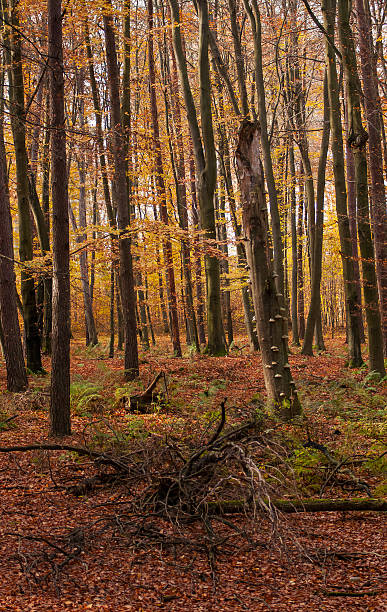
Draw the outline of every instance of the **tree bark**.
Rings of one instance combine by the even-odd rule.
[[[11,392],[23,392],[28,386],[23,353],[18,316],[16,297],[16,281],[14,269],[14,256],[13,243],[12,220],[10,210],[6,156],[2,120],[0,126],[0,322],[2,330],[2,346],[6,363],[7,379],[7,390]],[[1,87],[1,97],[3,94],[3,87]]]
[[[263,69],[262,51],[261,18],[257,0],[248,0],[243,0],[246,12],[250,20],[254,43],[254,56],[255,78],[256,89],[258,104],[258,116],[261,128],[262,153],[266,179],[270,209],[274,254],[274,267],[276,275],[276,284],[278,293],[282,295],[283,307],[285,303],[284,296],[284,270],[282,236],[277,191],[275,183],[271,153],[267,125],[267,115]]]
[[[357,17],[360,58],[363,86],[365,115],[367,123],[369,154],[369,168],[371,180],[370,188],[372,205],[371,210],[371,216],[374,238],[376,271],[381,309],[384,346],[384,356],[387,357],[387,257],[386,234],[386,198],[383,171],[383,162],[381,132],[381,124],[382,118],[374,51],[372,37],[372,27],[369,9],[368,0],[356,0],[356,13]]]
[[[169,0],[171,9],[173,25],[173,43],[180,76],[194,151],[196,167],[198,178],[198,188],[201,228],[205,233],[206,239],[216,240],[216,235],[214,205],[214,194],[216,183],[216,157],[211,110],[211,89],[208,52],[209,40],[209,25],[207,0],[199,0],[198,4],[199,22],[199,70],[200,92],[200,108],[202,137],[200,133],[194,101],[188,78],[187,65],[183,50],[180,29],[180,18],[178,5],[176,0]],[[208,338],[207,349],[208,353],[214,355],[221,355],[225,353],[224,335],[221,312],[220,289],[220,270],[218,258],[206,252],[205,257]]]
[[[170,39],[170,53],[172,61],[171,90],[173,113],[176,126],[175,130],[176,134],[178,154],[178,161],[174,170],[176,189],[176,196],[179,220],[180,226],[188,233],[188,210],[184,148],[183,135],[183,131],[179,98],[178,76],[176,61],[172,43]],[[187,311],[188,329],[191,343],[195,345],[197,352],[200,348],[199,339],[193,297],[193,289],[191,269],[191,253],[189,239],[187,234],[187,238],[182,241],[182,260],[185,289],[185,298],[187,306]]]
[[[344,73],[347,85],[347,100],[349,131],[348,141],[354,152],[357,204],[359,242],[362,260],[363,285],[368,333],[369,357],[369,366],[372,371],[377,371],[383,376],[385,375],[382,331],[374,252],[370,226],[369,215],[366,145],[368,135],[362,124],[361,107],[359,93],[359,79],[357,71],[356,56],[352,32],[349,20],[349,9],[348,0],[338,0],[339,35]]]
[[[296,215],[296,196],[295,185],[296,179],[293,142],[290,140],[289,147],[289,167],[291,180],[290,191],[290,213],[291,235],[292,268],[291,305],[292,335],[292,342],[294,346],[300,346],[298,326],[298,277],[297,238]]]
[[[323,117],[324,123],[320,151],[317,181],[316,216],[314,223],[310,225],[311,273],[311,298],[302,350],[302,354],[307,355],[313,355],[313,339],[314,333],[321,320],[320,299],[320,294],[322,267],[323,227],[323,214],[325,182],[326,163],[329,144],[330,125],[329,120],[329,106],[327,86],[327,77],[325,73],[324,80],[324,108]],[[314,203],[309,209],[309,219],[311,222],[311,215],[315,216]],[[307,157],[309,164],[309,154]],[[312,176],[311,180],[313,184]]]
[[[48,0],[48,50],[50,83],[51,133],[52,212],[53,224],[53,298],[51,394],[50,413],[50,434],[54,436],[64,436],[71,434],[70,409],[70,280],[69,257],[69,228],[68,193],[66,159],[66,135],[65,131],[62,23],[63,18],[61,0]]]
[[[264,194],[264,175],[259,153],[261,149],[259,123],[253,123],[245,120],[240,128],[238,146],[236,150],[236,159],[243,206],[243,224],[246,236],[246,250],[250,273],[251,284],[257,324],[258,336],[262,357],[265,384],[270,404],[285,418],[290,418],[300,413],[301,408],[292,378],[288,361],[288,337],[285,331],[287,327],[285,320],[286,316],[281,293],[279,296],[275,283],[275,274],[272,268],[270,248],[268,238],[268,217]]]
[[[360,367],[362,363],[359,318],[360,306],[357,292],[355,271],[352,256],[352,244],[348,214],[343,139],[343,129],[341,117],[339,94],[339,84],[337,76],[335,54],[333,48],[325,38],[325,53],[328,81],[328,89],[330,113],[330,120],[332,132],[331,146],[333,159],[333,166],[335,186],[335,196],[343,271],[347,318],[349,367]],[[325,30],[333,41],[336,12],[336,0],[323,0],[322,5]]]
[[[139,372],[137,338],[137,333],[134,282],[131,248],[131,240],[128,234],[130,219],[126,172],[125,149],[124,137],[121,120],[119,82],[118,66],[111,3],[105,5],[103,15],[110,103],[111,107],[113,151],[115,170],[115,193],[117,208],[117,225],[119,232],[119,275],[125,334],[124,372],[126,380],[131,380],[137,377]]]
[[[93,346],[98,344],[98,339],[93,310],[89,278],[88,254],[86,243],[87,239],[86,230],[87,225],[86,208],[86,164],[83,152],[80,152],[78,163],[79,185],[79,232],[74,218],[72,216],[74,232],[77,231],[76,243],[83,246],[79,253],[80,272],[85,314],[87,343]],[[78,77],[79,115],[81,129],[83,132],[85,128],[84,109],[84,80],[83,69],[80,69]]]
[[[169,224],[163,162],[162,156],[156,94],[156,81],[153,42],[153,0],[148,0],[147,4],[148,12],[148,53],[149,75],[149,87],[151,107],[152,125],[154,144],[156,184],[159,201],[160,217],[165,226]],[[173,261],[172,243],[168,235],[163,241],[164,261],[166,268],[170,302],[170,312],[172,339],[174,354],[180,358],[182,354],[181,349],[178,317],[176,288]]]
[[[337,499],[307,499],[271,499],[270,504],[279,510],[284,513],[313,512],[321,512],[366,511],[387,512],[387,502],[382,499],[363,498]],[[236,514],[246,512],[246,502],[242,500],[232,500],[221,502],[208,502],[208,514]]]
[[[10,64],[8,73],[11,108],[11,124],[15,151],[19,230],[19,255],[21,262],[29,262],[33,260],[33,245],[32,228],[30,214],[30,200],[28,174],[28,159],[26,146],[25,109],[23,71],[20,30],[16,4],[14,0],[10,0],[9,18],[13,26],[9,38],[4,32],[3,36],[6,48],[11,50],[11,54],[7,54]],[[40,337],[38,323],[38,313],[36,303],[35,285],[33,277],[27,266],[22,266],[21,273],[21,291],[23,307],[25,332],[27,363],[27,368],[33,372],[38,372],[42,371],[40,348]],[[6,0],[3,0],[3,13],[6,14]]]

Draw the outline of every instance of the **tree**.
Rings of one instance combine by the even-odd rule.
[[[117,216],[117,225],[119,232],[119,254],[120,262],[119,269],[120,291],[124,321],[125,335],[125,345],[124,370],[126,379],[131,380],[138,376],[139,371],[138,356],[136,314],[136,303],[134,287],[133,265],[131,251],[131,240],[128,234],[130,221],[128,189],[127,185],[124,135],[121,120],[118,65],[111,4],[107,3],[103,13],[108,78],[112,125],[112,136],[114,163],[114,179]]]
[[[28,264],[33,260],[33,240],[30,213],[30,199],[28,173],[28,157],[26,145],[26,118],[24,92],[24,83],[21,42],[21,35],[18,17],[18,13],[20,9],[14,1],[10,0],[10,4],[7,8],[6,0],[2,0],[2,8],[5,22],[11,23],[10,34],[4,26],[3,37],[7,52],[9,93],[12,112],[11,117],[11,125],[15,152],[19,231],[19,254],[20,260],[23,264],[21,271],[21,295],[22,299],[27,363],[27,368],[33,372],[38,372],[42,371],[40,339],[34,277]]]
[[[71,434],[70,407],[70,280],[69,257],[69,226],[65,120],[64,105],[63,45],[62,22],[63,18],[61,0],[48,0],[48,59],[50,71],[51,145],[52,214],[53,246],[53,260],[52,359],[50,417],[50,434],[56,436],[64,436]]]
[[[198,4],[199,20],[199,63],[201,134],[200,133],[194,101],[188,77],[187,64],[183,49],[180,28],[180,15],[177,0],[169,0],[172,14],[173,32],[173,43],[180,77],[195,156],[196,170],[198,178],[198,190],[201,228],[205,233],[205,237],[210,240],[216,240],[214,201],[214,194],[216,183],[216,157],[211,108],[211,87],[209,69],[208,47],[209,43],[209,25],[207,0],[199,0]],[[220,287],[220,269],[217,257],[207,252],[205,256],[207,311],[208,340],[207,349],[209,354],[217,355],[225,353],[224,335],[221,312]]]
[[[155,180],[159,199],[160,217],[163,223],[167,226],[169,222],[168,215],[163,163],[161,147],[156,94],[156,81],[153,42],[153,0],[148,0],[148,53],[149,75],[149,87],[151,107],[152,125],[154,144],[155,166]],[[164,258],[166,269],[168,283],[170,304],[170,315],[172,336],[174,352],[176,356],[181,357],[181,351],[177,305],[177,301],[173,260],[172,245],[169,235],[163,242]]]
[[[2,331],[2,342],[7,372],[7,390],[13,392],[22,392],[27,388],[28,384],[25,368],[17,309],[13,243],[12,224],[10,209],[6,156],[4,141],[3,125],[1,122],[0,127],[0,320]]]
[[[301,409],[288,363],[288,340],[285,310],[275,282],[275,273],[271,266],[272,254],[268,239],[269,229],[267,211],[264,194],[264,179],[262,163],[259,156],[261,148],[260,137],[260,129],[258,123],[245,120],[241,125],[236,153],[236,158],[243,208],[243,224],[246,237],[246,250],[249,267],[253,298],[266,387],[269,400],[283,416],[290,418],[300,413]]]
[[[382,124],[380,98],[378,88],[378,78],[376,69],[375,56],[372,39],[372,27],[368,0],[356,0],[356,9],[361,67],[364,97],[364,105],[368,134],[369,160],[369,168],[371,180],[370,188],[372,205],[371,210],[371,218],[374,237],[376,270],[382,318],[382,328],[384,343],[384,354],[387,358],[387,255],[385,218],[386,220],[386,198],[383,171],[383,163],[381,130]]]
[[[348,0],[338,0],[338,15],[340,46],[345,77],[347,85],[346,93],[348,113],[349,131],[348,141],[353,150],[355,162],[355,172],[357,201],[359,242],[362,260],[363,284],[368,334],[369,356],[369,363],[370,369],[384,375],[383,340],[375,264],[374,250],[371,233],[369,211],[366,146],[368,135],[362,124],[362,118],[359,91],[359,81],[353,35],[350,25]]]
[[[346,300],[349,361],[350,367],[360,367],[362,363],[359,320],[360,305],[358,299],[355,271],[352,256],[352,245],[348,213],[343,140],[343,132],[339,96],[339,84],[337,76],[335,52],[325,37],[325,50],[328,84],[328,90],[331,128],[332,132],[331,146],[332,150],[335,187],[335,196],[343,271],[345,296]],[[334,41],[334,28],[336,12],[336,0],[323,0],[322,7],[324,18],[324,27],[329,37]]]

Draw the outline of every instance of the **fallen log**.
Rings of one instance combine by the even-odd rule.
[[[330,499],[313,499],[309,499],[287,500],[289,499],[270,500],[271,505],[284,513],[311,512],[350,511],[372,511],[387,512],[387,500],[383,499],[368,498]],[[234,514],[243,513],[249,505],[242,500],[231,500],[222,502],[208,502],[208,514]]]

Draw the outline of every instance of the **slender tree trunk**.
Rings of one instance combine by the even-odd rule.
[[[122,351],[124,347],[125,334],[123,316],[121,300],[121,293],[119,287],[119,274],[117,270],[117,266],[115,266],[115,296],[117,315],[117,350]]]
[[[254,46],[255,79],[258,104],[258,115],[261,128],[261,141],[263,160],[265,171],[270,208],[274,255],[274,266],[276,277],[276,285],[278,290],[278,294],[282,296],[284,306],[284,274],[283,251],[281,225],[277,193],[274,176],[270,145],[267,126],[267,116],[265,90],[263,71],[262,51],[261,18],[257,0],[248,0],[243,0],[245,8],[249,18],[253,34]]]
[[[141,342],[143,350],[149,350],[150,346],[149,341],[149,337],[147,319],[146,307],[145,296],[144,291],[142,285],[143,282],[141,273],[138,273],[138,287],[137,291],[138,295],[138,299],[139,315],[142,334],[141,337]]]
[[[184,148],[182,122],[179,97],[178,76],[175,56],[172,44],[170,40],[170,51],[172,62],[172,95],[173,111],[176,127],[176,134],[178,154],[178,162],[175,168],[173,163],[176,186],[176,195],[179,221],[182,228],[188,233],[188,210]],[[191,254],[188,234],[186,239],[182,241],[182,261],[185,289],[185,298],[187,306],[188,324],[191,341],[199,352],[200,348],[193,297],[193,291],[191,269]],[[166,112],[166,120],[169,118]],[[170,143],[172,156],[172,146]]]
[[[244,120],[240,129],[236,158],[243,205],[243,224],[246,235],[246,251],[249,265],[255,311],[264,372],[265,384],[270,403],[278,410],[283,417],[288,418],[300,413],[301,408],[292,378],[288,361],[288,338],[286,333],[285,310],[279,297],[275,282],[275,274],[272,268],[270,247],[268,237],[268,218],[264,194],[264,178],[262,164],[259,157],[260,143],[260,132],[258,124]]]
[[[53,309],[52,342],[51,398],[50,409],[50,434],[56,436],[64,436],[71,434],[70,411],[70,280],[69,257],[69,223],[66,157],[66,144],[64,100],[63,50],[62,45],[62,22],[63,18],[61,0],[48,0],[48,52],[50,75],[51,143],[52,196],[53,226]]]
[[[198,249],[199,238],[194,239],[194,263],[196,286],[197,316],[199,343],[203,345],[206,343],[204,324],[204,306],[203,297],[202,274],[202,266],[200,252],[199,247]],[[196,181],[195,174],[195,168],[193,156],[191,156],[190,163],[190,188],[192,204],[192,214],[194,229],[199,230],[200,228],[200,224],[198,212],[197,201]]]
[[[156,94],[156,81],[153,42],[153,0],[148,0],[148,47],[149,79],[152,125],[154,143],[156,184],[160,205],[160,217],[163,223],[167,226],[169,224],[163,162],[162,156]],[[181,357],[181,349],[178,316],[177,305],[177,300],[173,262],[172,243],[169,236],[163,241],[164,261],[165,261],[170,302],[170,312],[172,339],[174,352],[176,356]]]
[[[316,217],[314,228],[311,228],[311,298],[304,339],[302,350],[302,354],[307,355],[313,355],[313,336],[317,325],[321,324],[320,299],[320,292],[322,268],[323,226],[323,212],[326,166],[329,141],[330,126],[329,121],[329,106],[327,84],[327,77],[325,73],[324,80],[324,121],[322,139],[320,149],[319,165],[318,169],[317,186]]]
[[[135,296],[133,270],[131,250],[131,240],[127,233],[130,221],[129,210],[129,200],[127,188],[125,152],[124,136],[121,121],[118,66],[111,5],[109,2],[104,10],[103,17],[105,37],[108,79],[113,131],[113,150],[115,169],[115,185],[117,208],[117,224],[119,232],[119,252],[120,264],[119,269],[120,285],[125,333],[125,345],[124,368],[126,380],[131,380],[138,376],[139,371],[135,306]]]
[[[293,143],[292,140],[289,144],[289,167],[291,180],[290,191],[290,213],[291,235],[292,268],[291,310],[292,330],[292,341],[293,345],[298,346],[300,345],[298,326],[297,304],[298,288],[298,272],[297,249],[297,238],[296,215],[296,199],[295,182],[296,180],[295,171],[294,150]]]
[[[173,43],[181,81],[194,151],[198,180],[198,188],[201,228],[205,233],[206,239],[216,240],[214,205],[214,195],[216,183],[216,157],[212,119],[211,86],[210,80],[208,51],[209,41],[209,25],[207,0],[199,0],[198,4],[199,22],[199,71],[200,91],[201,137],[197,117],[196,110],[188,77],[187,65],[183,50],[180,29],[180,18],[178,5],[176,0],[170,0],[173,24]],[[208,339],[207,350],[209,354],[220,355],[225,353],[224,334],[221,313],[220,290],[220,272],[218,259],[206,251],[205,258],[207,310],[207,323]]]
[[[339,96],[339,84],[337,76],[335,55],[332,47],[325,38],[325,52],[328,80],[328,89],[332,135],[331,146],[332,150],[335,187],[335,196],[339,233],[344,282],[344,287],[346,303],[348,339],[349,363],[350,367],[360,367],[363,362],[361,352],[360,332],[358,322],[360,307],[356,285],[356,279],[352,256],[352,246],[348,214],[343,141],[343,132]],[[329,36],[334,40],[334,31],[336,11],[336,0],[323,0],[322,8],[324,19],[324,26]]]
[[[237,17],[237,5],[236,0],[228,0],[232,38],[235,56],[235,61],[237,72],[239,93],[242,107],[242,112],[245,118],[249,118],[249,108],[247,92],[245,75],[244,60],[241,43],[241,33]]]
[[[105,154],[101,115],[102,117],[99,94],[94,70],[93,57],[87,19],[86,19],[84,24],[86,51],[88,60],[89,72],[89,79],[92,92],[96,129],[97,140],[100,166],[101,170],[103,189],[105,204],[109,222],[112,227],[116,226],[115,217],[111,200],[108,177],[108,169]]]
[[[5,16],[7,20],[11,19],[13,27],[9,38],[4,32],[3,36],[6,50],[10,48],[11,52],[7,54],[10,67],[8,72],[11,109],[11,124],[15,151],[19,230],[19,255],[21,262],[28,262],[33,260],[33,241],[29,202],[28,161],[26,145],[25,110],[23,70],[21,44],[21,37],[16,4],[11,0],[10,17]],[[22,266],[21,273],[21,291],[23,307],[25,332],[25,340],[27,359],[27,368],[33,372],[40,372],[42,368],[40,349],[40,341],[34,279],[26,266]],[[3,12],[6,16],[5,0],[3,0]]]
[[[16,296],[16,283],[13,260],[14,260],[12,222],[10,210],[7,169],[3,129],[3,124],[1,120],[0,127],[0,326],[2,330],[2,346],[6,364],[7,378],[7,390],[11,392],[23,392],[28,386],[23,353],[18,316]],[[3,94],[3,87],[1,87],[1,98]]]
[[[345,78],[347,83],[347,99],[349,130],[348,142],[354,151],[357,202],[359,242],[362,260],[363,284],[368,333],[369,355],[369,364],[371,371],[378,371],[383,377],[385,373],[383,353],[383,341],[377,282],[375,266],[374,250],[372,241],[369,217],[369,211],[366,146],[368,136],[362,124],[361,107],[359,93],[359,79],[357,71],[356,58],[353,36],[349,20],[349,8],[347,0],[338,0],[339,31],[341,52]]]
[[[84,305],[87,337],[87,343],[93,346],[97,344],[98,340],[92,304],[89,277],[88,257],[87,248],[85,244],[87,240],[86,231],[87,224],[86,209],[86,165],[83,153],[81,152],[78,162],[79,184],[79,229],[83,233],[77,233],[76,243],[83,246],[79,253],[80,272]],[[84,112],[84,81],[83,72],[81,68],[78,80],[79,110],[80,126],[82,131],[85,129]],[[74,217],[73,222],[73,229],[77,232],[77,225]]]
[[[298,312],[298,327],[300,339],[303,339],[305,334],[304,296],[304,276],[303,253],[303,240],[304,236],[303,227],[304,197],[304,186],[302,165],[302,161],[300,164],[300,174],[301,178],[299,186],[298,211],[297,220],[298,250],[297,248],[298,292],[297,298]]]
[[[361,343],[365,342],[364,326],[362,312],[362,305],[361,284],[357,235],[356,202],[355,175],[355,170],[353,154],[352,150],[347,141],[348,135],[348,122],[346,116],[346,139],[345,143],[346,151],[346,172],[347,194],[348,209],[349,225],[351,237],[352,254],[357,295],[357,301],[359,306],[359,310],[357,314]]]
[[[43,176],[42,183],[42,205],[46,223],[48,236],[50,233],[50,213],[49,209],[50,189],[50,131],[49,127],[50,119],[50,92],[48,92],[46,101],[45,122],[46,127],[42,155],[42,172]],[[51,272],[47,272],[44,279],[44,296],[43,319],[42,350],[44,354],[51,355],[52,314],[52,279]]]
[[[381,123],[382,119],[380,99],[378,89],[378,80],[372,38],[372,27],[369,9],[368,0],[356,0],[356,8],[361,68],[363,84],[365,115],[367,123],[369,151],[369,168],[371,179],[370,189],[372,202],[371,215],[374,239],[376,271],[381,309],[384,346],[384,354],[387,358],[387,256],[386,233],[386,198],[383,171],[383,163],[381,129]]]
[[[114,315],[115,297],[115,268],[113,260],[111,263],[110,278],[110,292],[109,315],[110,330],[109,351],[109,358],[114,358],[115,329],[115,319]]]

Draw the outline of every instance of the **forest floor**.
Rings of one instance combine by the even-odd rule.
[[[264,516],[233,516],[235,535],[246,527],[254,532],[254,546],[243,538],[234,537],[233,546],[219,546],[213,563],[203,549],[182,545],[164,545],[162,540],[142,543],[125,535],[125,529],[97,528],[118,519],[117,508],[124,507],[130,489],[116,484],[101,486],[84,495],[72,496],[66,487],[93,473],[90,458],[63,451],[34,450],[29,452],[0,453],[1,494],[0,505],[0,611],[148,611],[161,610],[176,611],[331,611],[387,611],[385,514],[376,512],[320,512],[283,515],[280,534],[273,535]],[[80,341],[72,342],[72,435],[62,441],[67,444],[105,449],[112,440],[126,452],[144,442],[160,439],[203,441],[218,427],[221,401],[227,396],[227,426],[244,422],[258,406],[264,390],[260,356],[248,353],[246,348],[233,350],[229,357],[215,358],[189,353],[181,359],[165,356],[170,348],[166,339],[161,339],[153,350],[141,354],[140,382],[124,384],[122,355],[108,360],[104,344],[86,350]],[[324,453],[303,446],[308,439],[321,445],[340,462],[352,457],[351,472],[369,487],[372,497],[387,497],[386,472],[386,382],[376,380],[366,369],[348,370],[345,365],[345,346],[341,337],[327,341],[327,351],[312,358],[301,356],[295,348],[289,360],[300,393],[305,417],[292,425],[277,422],[273,425],[279,446],[289,448],[286,461],[291,465],[302,497],[321,495],[328,498],[367,497],[333,477],[320,493],[326,468]],[[4,369],[1,365],[0,392],[0,447],[54,442],[48,438],[49,375],[30,377],[30,388],[26,393],[12,396],[5,391]],[[144,389],[160,370],[167,374],[168,406],[155,404],[150,415],[131,414],[125,398]],[[188,527],[193,542],[201,527],[193,524]],[[69,534],[73,534],[73,549],[80,553],[68,556]],[[171,526],[163,525],[159,534],[168,535]]]

